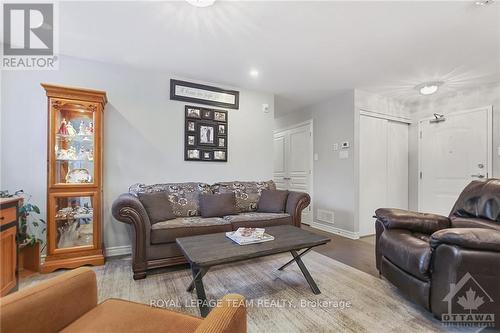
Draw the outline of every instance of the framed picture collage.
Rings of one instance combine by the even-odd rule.
[[[223,162],[227,162],[228,115],[226,110],[212,109],[187,105],[185,108],[185,161],[202,161]]]

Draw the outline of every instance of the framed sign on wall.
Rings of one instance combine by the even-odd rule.
[[[227,162],[227,132],[228,118],[227,111],[210,109],[192,106],[185,106],[185,155],[184,159],[187,161],[202,161]]]
[[[170,99],[214,106],[235,109],[239,109],[239,91],[227,90],[221,88],[205,85],[180,80],[170,79]]]

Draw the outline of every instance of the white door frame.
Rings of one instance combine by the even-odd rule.
[[[313,131],[314,127],[314,123],[313,119],[309,119],[309,120],[288,126],[286,127],[273,130],[273,135],[280,132],[306,126],[308,125],[311,134],[310,145],[310,151],[309,166],[310,172],[309,189],[309,193],[311,200],[310,204],[311,210],[312,216],[311,214],[312,219],[311,222],[314,223],[314,207],[313,203],[314,191],[314,133]]]
[[[493,172],[493,109],[492,105],[482,107],[457,111],[453,111],[446,114],[442,113],[446,116],[449,115],[457,115],[474,112],[485,111],[487,112],[487,155],[488,153],[487,160],[488,167],[487,170],[487,177],[491,177]],[[423,118],[418,121],[418,168],[417,172],[418,186],[418,210],[421,211],[423,199],[422,179],[420,177],[420,173],[422,170],[422,161],[421,157],[422,153],[422,143],[420,139],[422,128],[422,123],[436,118],[431,116]]]

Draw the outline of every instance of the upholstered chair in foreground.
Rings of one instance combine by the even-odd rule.
[[[214,308],[205,319],[185,314],[118,299],[109,299],[99,304],[97,302],[97,288],[95,272],[88,268],[79,268],[38,284],[33,287],[23,289],[0,299],[0,331],[4,333],[49,332],[97,332],[101,333],[114,332],[170,332],[181,333],[185,332],[206,333],[241,333],[246,332],[246,310],[243,297],[235,294],[225,296],[218,307]]]
[[[500,179],[489,179],[485,181],[474,181],[467,186],[460,195],[448,217],[432,214],[419,213],[396,209],[377,209],[376,214],[376,265],[381,275],[399,288],[401,292],[413,301],[430,311],[439,319],[444,315],[467,310],[469,314],[481,313],[494,314],[497,328],[500,322]]]

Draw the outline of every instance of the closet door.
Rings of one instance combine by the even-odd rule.
[[[408,125],[400,122],[388,121],[387,131],[388,129],[387,141],[388,145],[387,154],[387,172],[388,176],[387,181],[387,207],[404,209],[408,209],[408,129]]]
[[[274,135],[274,147],[273,179],[276,184],[277,189],[284,190],[288,189],[287,174],[287,155],[288,145],[287,141],[288,137],[287,132],[281,132]]]
[[[361,115],[360,122],[359,173],[359,235],[363,236],[375,234],[375,223],[373,216],[376,209],[382,207],[386,207],[387,197],[387,173],[388,121],[384,119]]]
[[[311,196],[312,180],[311,174],[312,166],[312,144],[311,125],[307,124],[290,129],[274,133],[274,164],[273,177],[278,189],[285,190],[309,193]],[[306,224],[310,224],[312,220],[312,202],[302,213],[302,223]]]
[[[377,208],[393,208],[408,209],[408,124],[370,116],[360,115],[360,122],[359,199],[359,236],[365,236],[375,234],[375,221],[373,217]]]

